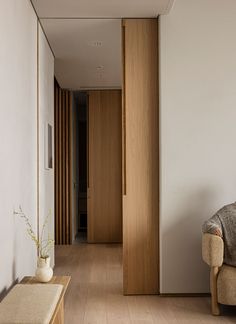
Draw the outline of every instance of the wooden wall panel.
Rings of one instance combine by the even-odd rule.
[[[158,252],[159,230],[158,226],[159,210],[159,185],[158,172],[159,168],[158,145],[159,141],[158,120],[158,25],[156,19],[127,19],[123,21],[124,64],[123,127],[123,140],[125,144],[123,148],[123,242],[124,294],[157,294],[159,290],[159,257]]]
[[[121,94],[121,90],[110,90],[106,91],[89,91],[89,118],[88,155],[89,159],[88,172],[88,242],[92,243],[113,242],[121,242],[122,238],[122,143],[122,130],[121,122],[122,115]]]
[[[61,89],[55,80],[55,194],[55,229],[56,237],[55,235],[56,244],[71,244],[72,240],[72,229],[71,200],[71,125],[72,103],[72,96],[69,91]]]
[[[55,168],[55,174],[58,174],[59,167],[58,162],[59,158],[58,157],[58,147],[58,142],[59,138],[58,133],[58,122],[59,124],[58,115],[58,109],[57,109],[59,102],[58,104],[59,96],[59,87],[58,87],[55,82],[54,89],[54,101],[55,103],[54,108],[54,112],[55,120],[54,118],[55,129],[54,127],[55,135],[54,137],[55,141],[55,164],[54,162]],[[59,181],[58,177],[55,176],[55,200],[58,200],[59,194]],[[58,215],[58,206],[55,202],[55,223],[57,223],[59,222]],[[58,227],[55,227],[55,240],[56,242],[59,240],[59,236]]]

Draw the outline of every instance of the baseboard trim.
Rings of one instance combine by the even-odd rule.
[[[160,296],[163,297],[209,297],[212,295],[209,293],[161,293]]]

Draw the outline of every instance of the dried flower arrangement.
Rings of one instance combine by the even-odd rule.
[[[14,211],[14,215],[17,215],[21,217],[25,222],[28,234],[35,244],[39,254],[40,259],[41,258],[46,259],[50,256],[48,254],[50,250],[53,246],[54,244],[54,240],[49,237],[49,234],[47,239],[44,239],[44,232],[49,220],[50,215],[51,217],[51,212],[50,210],[45,220],[42,229],[40,237],[38,238],[33,229],[28,217],[26,215],[23,211],[20,205],[19,207],[19,211]]]

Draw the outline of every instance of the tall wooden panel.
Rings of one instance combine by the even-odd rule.
[[[123,123],[123,257],[124,279],[124,294],[155,294],[159,292],[158,252],[159,230],[158,226],[159,206],[158,152],[159,133],[158,128],[158,27],[156,19],[127,19],[123,22],[124,66]]]
[[[121,107],[121,91],[117,90],[111,90],[107,91],[89,91],[89,113],[88,117],[89,121],[88,130],[88,219],[88,242],[92,243],[111,242],[121,242],[122,238],[122,158],[121,154],[122,146],[122,131],[121,120],[122,116]]]
[[[72,240],[72,225],[71,221],[72,217],[71,212],[71,161],[71,121],[72,99],[71,94],[69,91],[61,89],[55,80],[55,235],[55,244],[71,244]]]

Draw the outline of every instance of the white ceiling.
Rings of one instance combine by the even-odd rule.
[[[74,90],[94,88],[121,88],[121,82],[122,67],[121,62],[121,19],[42,19],[42,24],[50,44],[55,55],[55,74],[59,83],[62,88],[68,88]]]
[[[98,0],[32,0],[36,10],[40,18],[44,18],[48,17],[52,18],[107,18],[142,17],[155,17],[160,14],[167,14],[170,10],[173,4],[174,0]]]
[[[31,0],[42,23],[44,30],[55,55],[55,75],[61,87],[76,90],[94,88],[121,88],[121,83],[122,68],[121,59],[121,18],[128,17],[156,17],[160,14],[167,14],[173,5],[174,0]],[[78,19],[80,18],[95,18],[93,19]]]

